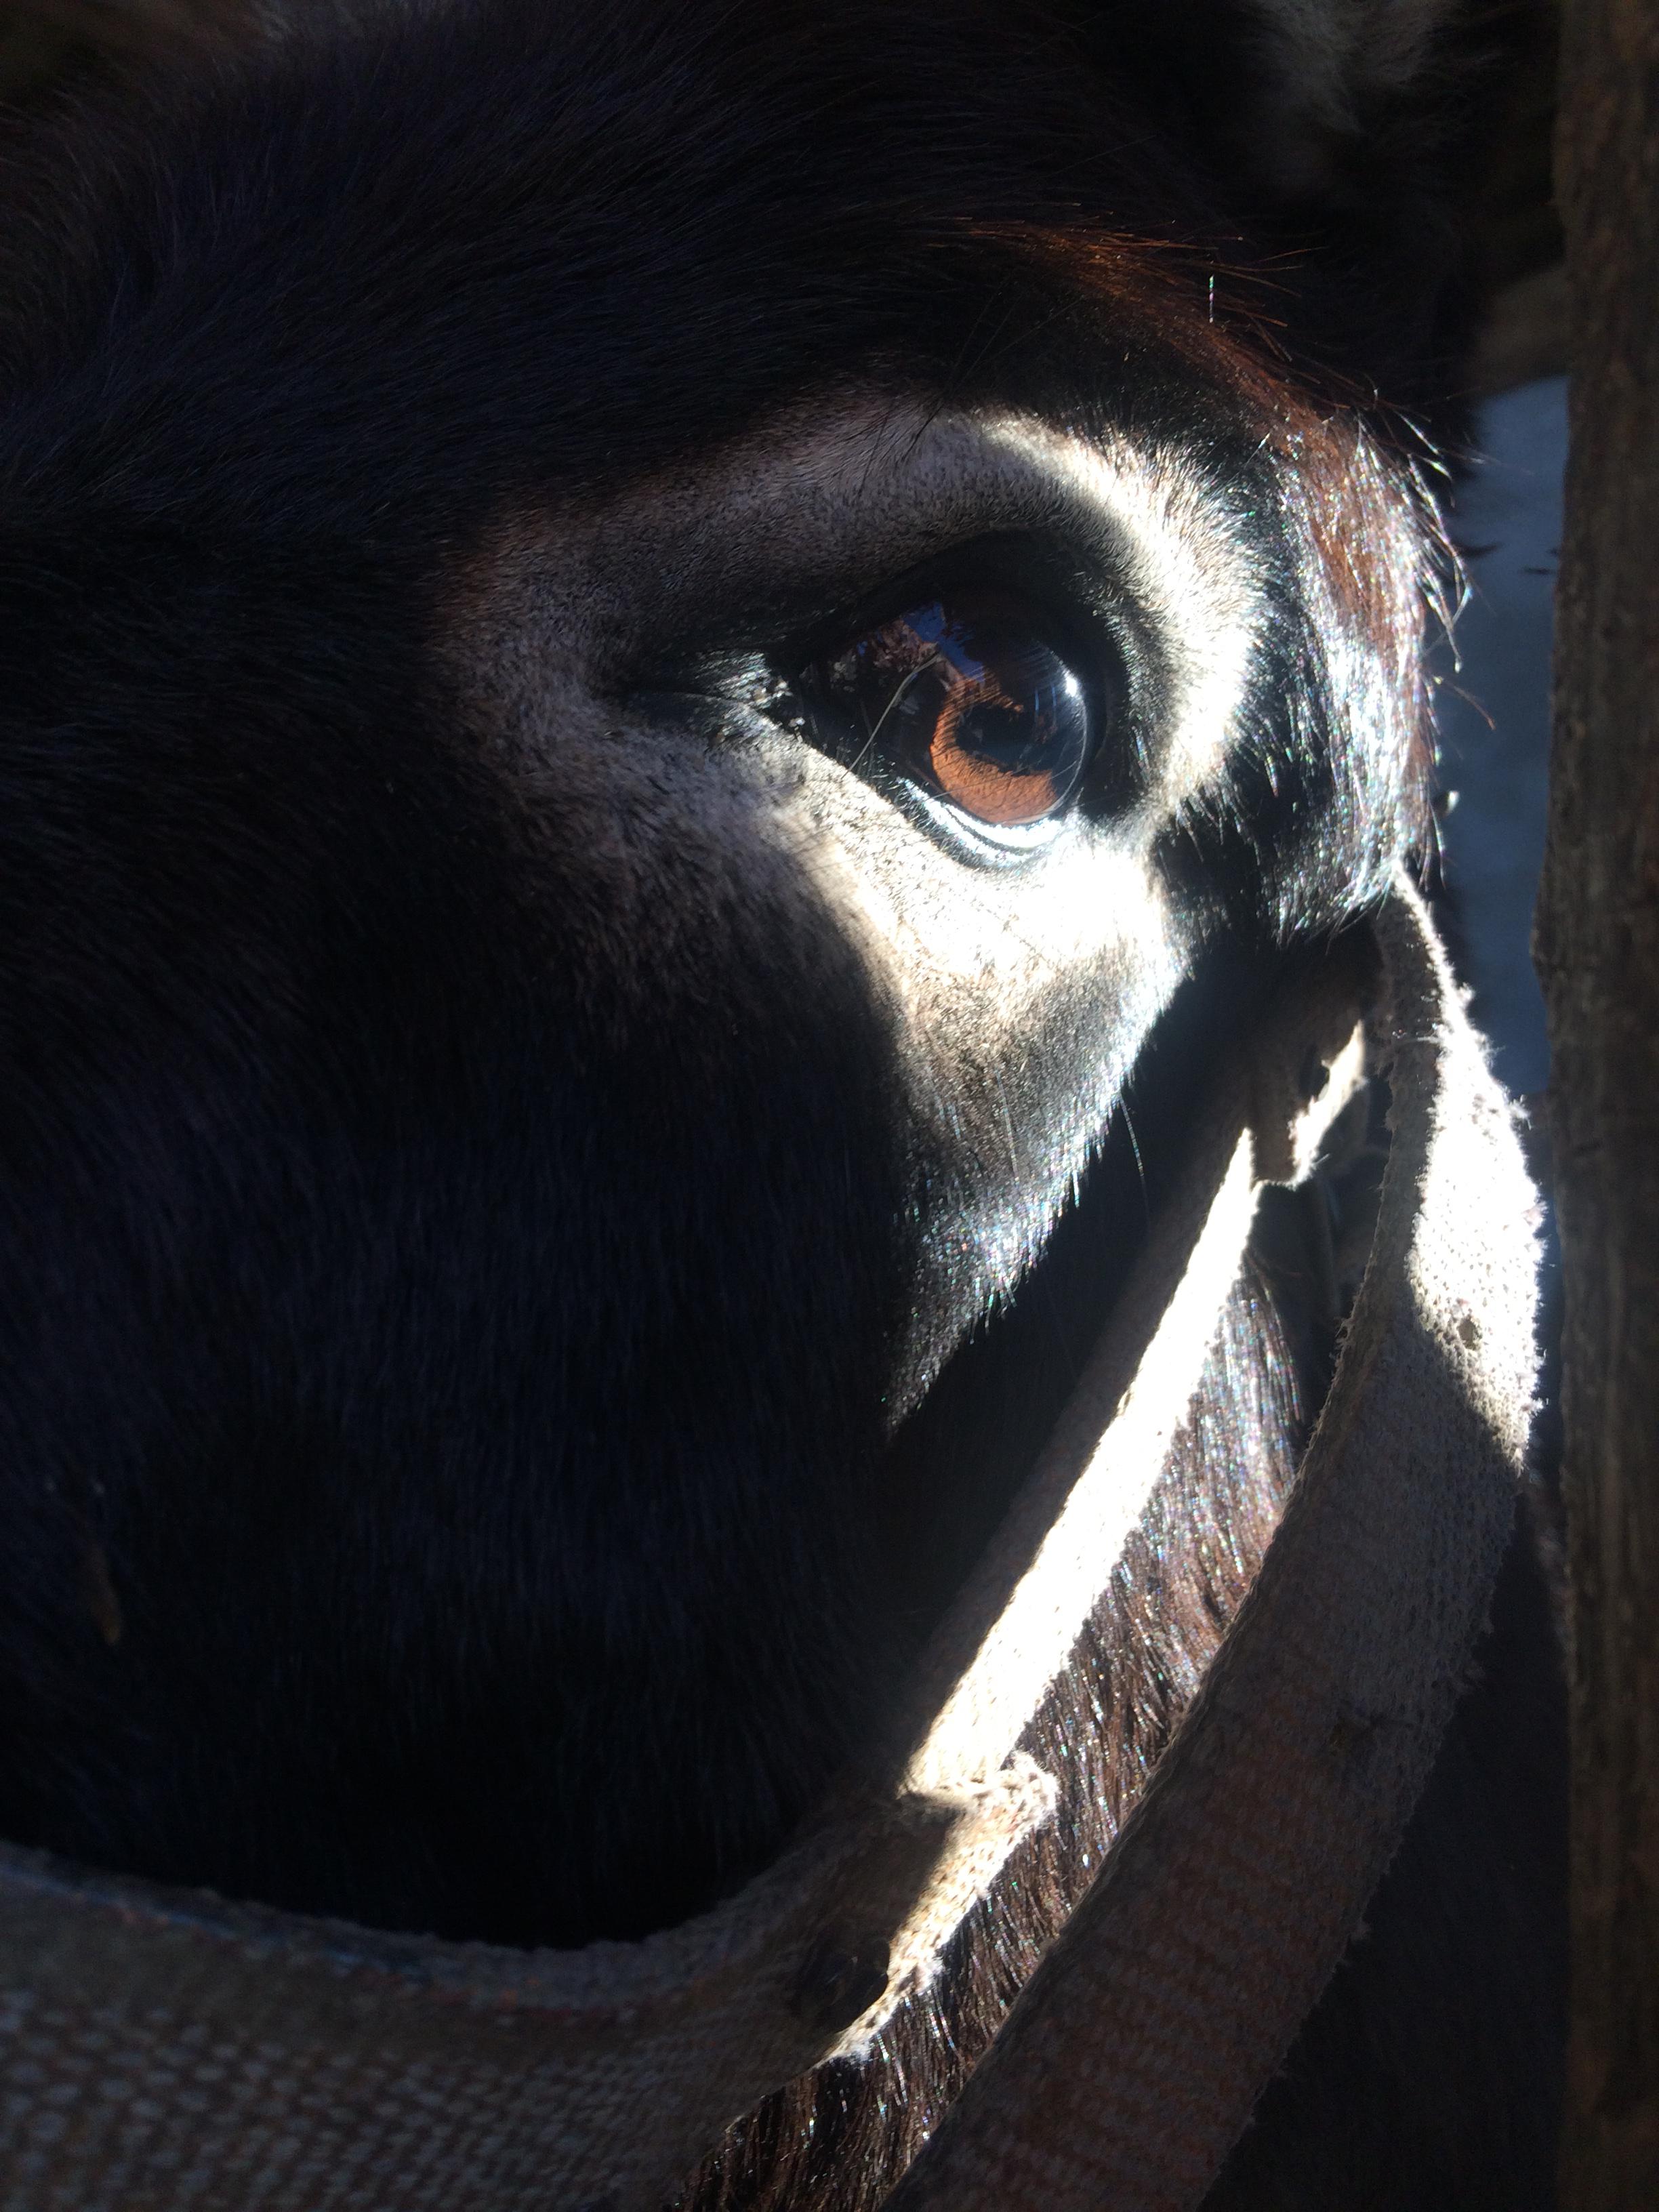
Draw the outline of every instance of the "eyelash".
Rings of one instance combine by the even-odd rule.
[[[1096,811],[1122,798],[1139,750],[1130,730],[1133,628],[1101,610],[1096,581],[1046,546],[1021,538],[976,540],[895,580],[851,611],[821,619],[762,648],[700,655],[665,690],[738,704],[850,767],[961,857],[987,862],[1029,857],[1052,843],[1078,811]]]
[[[976,836],[1007,849],[1028,849],[1055,833],[1072,807],[1098,748],[1104,716],[1101,687],[1080,676],[1040,610],[994,588],[945,586],[817,657],[795,681],[812,734],[823,748],[878,780],[896,775],[923,798],[951,809]]]
[[[777,694],[768,711],[882,788],[931,830],[980,859],[1025,856],[1051,843],[1074,812],[1093,797],[1108,802],[1133,748],[1127,743],[1128,658],[1087,594],[1045,549],[1020,539],[982,540],[896,581],[853,616],[818,628],[770,664]]]

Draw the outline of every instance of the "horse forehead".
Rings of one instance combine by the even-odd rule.
[[[87,308],[43,349],[27,429],[31,449],[59,453],[78,482],[151,480],[155,502],[284,510],[307,526],[421,501],[463,512],[478,488],[516,477],[591,486],[707,445],[823,379],[828,367],[908,351],[963,380],[1036,373],[1006,342],[1013,252],[989,234],[999,220],[1040,222],[1079,205],[1079,175],[1129,235],[1146,156],[1117,163],[1097,85],[1088,103],[1059,52],[1033,45],[1006,10],[909,7],[829,9],[809,27],[747,8],[665,30],[659,9],[636,6],[609,30],[539,14],[521,52],[502,32],[502,9],[380,27],[373,70],[297,39],[241,87],[204,95],[159,160],[142,143],[72,193],[42,253],[88,266]],[[1166,230],[1181,161],[1160,155],[1154,228]],[[1074,343],[1052,329],[1042,351],[1055,359]],[[981,66],[995,30],[998,70]]]

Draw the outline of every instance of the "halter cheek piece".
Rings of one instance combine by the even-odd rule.
[[[0,1847],[0,2198],[11,2212],[654,2212],[728,2123],[797,2074],[866,2046],[901,2002],[931,1978],[948,1937],[1054,1802],[1052,1784],[1015,1746],[1086,1621],[1165,1463],[1240,1269],[1261,1182],[1298,1180],[1370,1052],[1391,1083],[1393,1139],[1371,1255],[1320,1420],[1259,1578],[1091,1889],[1029,1982],[989,2053],[890,2200],[891,2212],[1176,2212],[1197,2205],[1352,1937],[1423,1788],[1486,1612],[1511,1517],[1532,1399],[1534,1201],[1508,1118],[1415,893],[1402,880],[1371,923],[1383,986],[1367,1036],[1340,975],[1302,988],[1223,1083],[1184,1176],[1047,1450],[918,1670],[905,1729],[867,1755],[775,1866],[711,1913],[640,1942],[556,1954],[404,1938],[167,1890]]]

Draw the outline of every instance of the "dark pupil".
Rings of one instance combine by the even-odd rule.
[[[825,671],[828,689],[851,714],[854,738],[894,761],[904,772],[983,822],[1006,825],[1034,823],[1060,810],[1072,796],[1086,766],[1090,731],[1089,705],[1079,683],[1060,657],[1022,620],[998,613],[965,615],[937,602],[888,622],[836,658]]]

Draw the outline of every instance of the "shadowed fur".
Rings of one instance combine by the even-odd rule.
[[[1444,401],[1461,314],[1451,186],[1468,149],[1407,64],[1454,51],[1465,29],[1355,8],[1309,62],[1304,10],[847,4],[585,12],[488,1],[325,15],[112,104],[50,116],[7,155],[0,256],[0,1476],[15,1543],[0,1588],[0,1832],[83,1859],[368,1923],[524,1944],[640,1935],[703,1908],[763,1867],[860,1741],[1040,1444],[1138,1248],[1208,1066],[1242,1042],[1295,947],[1335,933],[1425,840],[1429,731],[1419,652],[1444,568],[1414,413]],[[697,2185],[700,2205],[876,2203],[1072,1901],[1251,1579],[1322,1382],[1304,1255],[1234,1313],[1188,1442],[1042,1738],[1073,1791],[1060,1828],[869,2069],[837,2069],[743,2124]],[[811,670],[895,610],[988,589],[1044,609],[1097,681],[1090,770],[1048,842],[994,848],[815,720]],[[1353,2140],[1354,2084],[1285,2093],[1222,2186],[1243,2207]],[[1547,2104],[1549,1975],[1500,2046],[1515,2113]],[[1518,2121],[1466,2201],[1510,2204],[1539,2136]],[[1548,1879],[1543,1849],[1493,1890],[1522,1919]],[[1264,166],[1252,137],[1293,108],[1306,151]],[[1431,2148],[1393,2191],[1351,2204],[1437,2202]],[[1229,54],[1249,98],[1217,119]],[[1497,1973],[1474,1934],[1455,1973]]]

